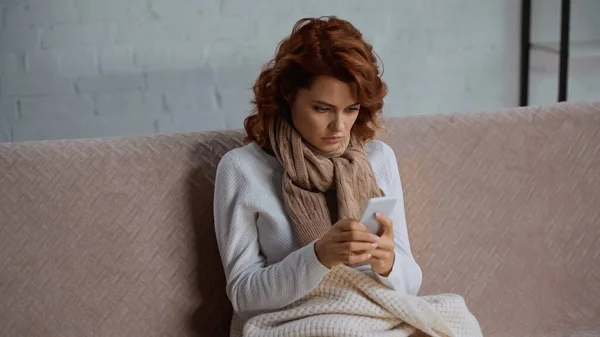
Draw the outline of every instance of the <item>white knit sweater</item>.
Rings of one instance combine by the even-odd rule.
[[[277,159],[263,151],[255,142],[226,153],[217,167],[214,202],[215,231],[227,282],[227,292],[235,312],[244,321],[262,313],[275,311],[305,296],[319,284],[329,270],[318,261],[314,249],[314,242],[303,247],[297,246],[289,219],[284,209],[282,194],[282,181],[283,169]],[[394,196],[401,200],[391,217],[394,224],[395,240],[395,260],[392,271],[388,277],[375,276],[381,283],[402,293],[416,295],[421,285],[422,273],[411,253],[405,218],[402,189],[395,154],[389,146],[379,141],[369,141],[365,146],[379,186],[387,196]],[[360,267],[363,272],[371,272],[369,265]]]

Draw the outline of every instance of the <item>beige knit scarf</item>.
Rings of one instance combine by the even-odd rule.
[[[270,128],[270,144],[275,155],[285,169],[283,180],[283,195],[285,208],[291,220],[298,243],[302,246],[322,237],[332,227],[332,218],[327,203],[325,193],[334,191],[337,201],[337,219],[358,219],[367,200],[373,197],[383,196],[383,191],[378,187],[374,173],[364,149],[364,142],[353,133],[333,152],[322,152],[305,142],[295,128],[282,118],[276,118]]]

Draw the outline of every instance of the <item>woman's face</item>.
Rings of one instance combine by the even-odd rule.
[[[353,85],[328,76],[318,76],[309,89],[299,89],[291,106],[291,116],[295,127],[305,141],[323,152],[335,151],[340,145],[344,143],[344,139],[350,136],[350,132],[358,116],[360,105],[357,98],[357,91]]]

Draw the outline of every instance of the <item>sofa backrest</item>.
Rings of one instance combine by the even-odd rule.
[[[578,102],[469,114],[410,117],[389,122],[390,132],[383,139],[394,146],[402,174],[408,223],[412,248],[423,270],[424,280],[421,295],[445,292],[453,292],[463,295],[471,309],[478,318],[486,336],[577,336],[600,335],[600,103]]]
[[[142,137],[0,144],[0,316],[0,336],[226,336],[229,326],[231,307],[225,294],[224,277],[215,239],[212,218],[213,185],[216,165],[225,152],[242,144],[240,132],[230,131],[177,135],[154,135]]]
[[[216,165],[225,152],[242,144],[242,132],[234,131],[113,138],[0,144],[0,336],[227,336],[231,309],[225,293],[224,278],[215,240],[212,218],[213,183]],[[483,327],[485,336],[546,336],[551,333],[600,332],[600,116],[600,103],[568,103],[545,107],[532,107],[481,113],[393,118],[387,121],[388,131],[379,137],[395,148],[403,181],[407,216],[413,251],[424,272],[423,295],[449,291],[462,294]]]

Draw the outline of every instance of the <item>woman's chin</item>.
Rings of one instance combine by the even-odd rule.
[[[317,139],[319,140],[308,141],[309,144],[316,149],[322,152],[333,152],[339,149],[339,148],[342,144],[342,142],[338,141],[328,141],[324,139]]]
[[[323,152],[332,152],[338,150],[341,144],[339,143],[332,143],[326,142],[322,142],[318,145],[320,146],[316,146],[317,149]]]

